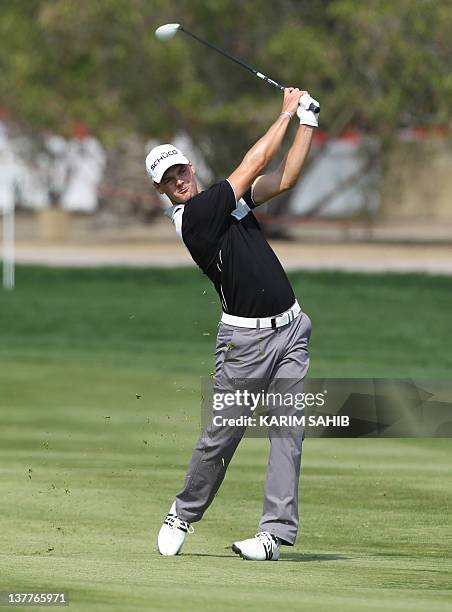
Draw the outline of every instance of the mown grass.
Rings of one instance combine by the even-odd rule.
[[[452,444],[449,439],[370,439],[332,440],[308,439],[305,444],[301,488],[302,527],[296,548],[286,548],[278,564],[245,563],[230,552],[230,541],[254,534],[261,510],[267,450],[266,440],[246,439],[238,450],[219,495],[177,558],[161,558],[155,550],[155,537],[174,493],[179,490],[199,425],[200,377],[210,373],[219,310],[217,300],[206,279],[194,270],[56,269],[20,267],[16,291],[0,295],[0,505],[2,544],[0,551],[0,590],[66,590],[72,610],[208,610],[282,608],[289,610],[451,610],[452,488],[451,484]],[[452,353],[449,346],[452,279],[417,275],[371,275],[328,273],[299,273],[291,275],[299,300],[312,319],[311,376],[449,378],[452,370]]]

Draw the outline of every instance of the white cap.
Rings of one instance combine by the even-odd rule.
[[[146,169],[148,176],[155,182],[159,184],[166,170],[172,166],[179,164],[188,165],[190,162],[178,148],[171,144],[165,144],[154,147],[146,157]]]

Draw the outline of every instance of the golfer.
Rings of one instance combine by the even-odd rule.
[[[253,213],[253,209],[295,185],[309,152],[314,128],[318,126],[318,114],[312,110],[316,101],[306,92],[296,88],[285,88],[281,112],[267,131],[254,145],[230,176],[203,191],[199,191],[194,167],[181,151],[169,143],[155,147],[146,157],[146,170],[158,192],[167,196],[173,205],[166,211],[195,262],[214,284],[222,306],[215,356],[214,396],[237,390],[236,380],[265,380],[267,391],[283,390],[299,393],[303,388],[309,365],[308,345],[311,328],[309,317],[301,310],[289,281],[278,259],[266,240]],[[252,408],[241,405],[214,411],[211,423],[202,432],[195,446],[182,489],[176,496],[158,535],[158,550],[163,555],[178,555],[187,534],[193,532],[192,523],[201,520],[223,481],[228,466],[245,430],[244,426],[235,425],[233,420],[213,418],[219,416],[251,416]],[[276,424],[269,429],[270,448],[262,514],[255,537],[232,543],[232,550],[243,558],[251,560],[278,560],[281,545],[294,545],[298,529],[298,488],[304,427],[298,424],[286,426]],[[266,167],[280,148],[290,121],[296,114],[300,123],[290,149],[276,170],[264,173]],[[277,407],[286,416],[299,415],[300,410],[293,404]]]

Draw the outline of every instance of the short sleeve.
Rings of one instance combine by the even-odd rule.
[[[251,186],[245,193],[242,197],[242,198],[246,203],[250,209],[254,209],[256,206],[252,196],[252,188]]]
[[[216,207],[219,212],[229,215],[236,206],[236,198],[234,190],[230,182],[226,179],[218,183],[217,183],[210,188],[207,193],[212,190],[212,195],[216,203]]]

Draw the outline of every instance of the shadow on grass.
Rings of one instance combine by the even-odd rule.
[[[335,554],[319,554],[297,553],[288,553],[282,552],[279,561],[286,562],[313,562],[345,560],[350,559],[347,556]],[[183,557],[196,557],[219,558],[224,558],[237,559],[237,555],[231,552],[230,554],[220,554],[198,553],[183,553]]]
[[[319,554],[297,553],[288,553],[282,552],[279,561],[298,562],[330,561],[345,560],[350,558],[344,555],[332,554]]]
[[[224,558],[237,559],[237,555],[235,555],[231,550],[230,554],[220,554],[198,553],[184,553],[180,556],[187,557],[197,557],[218,558]]]

